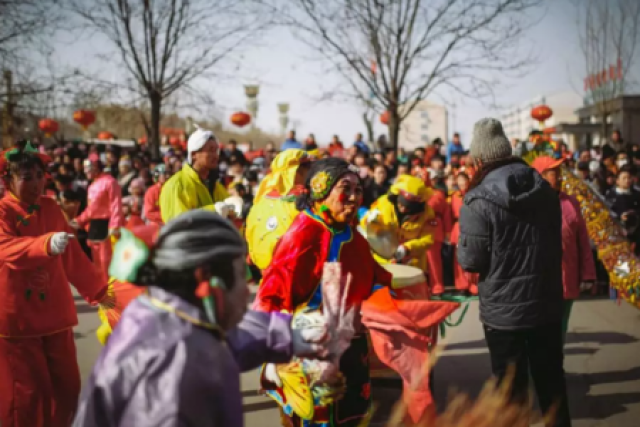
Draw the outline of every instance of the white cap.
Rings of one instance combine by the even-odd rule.
[[[199,151],[211,138],[215,139],[215,135],[211,131],[205,130],[199,128],[190,135],[187,143],[188,159],[188,163],[192,165],[192,153]]]

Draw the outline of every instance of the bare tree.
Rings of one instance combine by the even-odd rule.
[[[393,148],[397,149],[400,124],[420,102],[437,90],[447,88],[453,91],[477,98],[492,94],[495,85],[506,72],[520,72],[531,58],[518,44],[521,35],[531,22],[528,12],[540,4],[541,0],[290,0],[277,3],[278,13],[300,38],[331,62],[354,89],[362,82],[389,114],[389,135]]]
[[[615,109],[613,100],[623,94],[633,83],[630,71],[633,70],[640,40],[640,2],[636,0],[581,0],[574,2],[579,32],[579,38],[587,76],[585,80],[585,91],[588,97],[586,101],[595,107],[601,126],[602,138],[606,138],[609,133],[611,116]]]
[[[57,23],[60,17],[58,0],[0,0],[0,59],[4,68],[14,64],[17,60],[22,59],[29,54],[29,50],[36,44],[41,45],[55,30],[52,25]]]
[[[68,0],[72,11],[85,23],[87,28],[105,35],[116,50],[121,64],[133,81],[130,90],[139,93],[147,99],[150,107],[150,144],[154,154],[159,155],[160,125],[163,103],[176,92],[194,85],[198,79],[215,77],[214,71],[221,61],[237,51],[252,36],[256,36],[266,23],[267,15],[258,11],[254,1],[233,0]]]

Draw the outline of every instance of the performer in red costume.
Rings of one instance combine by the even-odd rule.
[[[328,158],[312,163],[305,185],[305,193],[296,201],[300,212],[276,247],[270,266],[266,269],[254,303],[254,310],[294,313],[300,311],[322,310],[322,275],[324,262],[340,262],[343,274],[350,274],[352,279],[346,299],[347,307],[356,307],[357,311],[364,300],[371,295],[375,285],[391,285],[391,275],[373,260],[368,243],[354,228],[358,208],[362,201],[362,183],[357,173],[344,159]],[[360,425],[369,412],[371,402],[369,377],[367,341],[358,318],[355,323],[356,334],[340,361],[340,369],[346,379],[346,389],[342,398],[335,403],[325,404],[317,402],[312,419],[303,419],[284,398],[281,381],[273,368],[266,367],[264,371],[265,388],[270,383],[277,385],[268,393],[282,406],[284,425],[290,427],[327,427],[337,425],[346,427]]]
[[[144,199],[144,204],[143,215],[149,223],[160,225],[163,225],[159,204],[160,194],[162,187],[170,176],[165,165],[160,163],[153,171],[153,177],[155,184],[147,189]]]
[[[69,286],[70,282],[86,300],[93,304],[107,298],[107,285],[79,245],[60,208],[53,199],[43,196],[45,181],[45,168],[49,160],[46,155],[40,154],[28,144],[0,153],[0,169],[7,192],[0,202],[0,426],[5,427],[48,427],[69,426],[73,418],[80,390],[80,377],[72,328],[78,323],[74,300]]]
[[[434,244],[427,249],[427,263],[429,278],[429,283],[432,295],[439,295],[444,292],[444,288],[442,258],[442,246],[444,242],[449,240],[452,229],[452,215],[450,207],[448,203],[446,194],[435,188],[433,194],[429,199],[427,203],[429,207],[431,207],[435,213],[435,217],[430,222],[433,232],[434,240]]]
[[[124,226],[121,191],[117,181],[111,175],[102,172],[102,165],[97,156],[84,160],[84,173],[92,182],[88,189],[87,209],[70,224],[75,228],[84,228],[88,225],[88,243],[91,248],[93,261],[102,274],[104,282],[108,282],[108,270],[112,255],[112,243],[109,237],[113,235],[117,237],[119,228]]]

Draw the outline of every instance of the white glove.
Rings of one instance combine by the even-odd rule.
[[[70,238],[76,237],[74,235],[69,233],[63,232],[58,232],[53,235],[50,240],[50,251],[52,255],[58,255],[63,254],[69,242]]]
[[[593,285],[593,283],[591,282],[581,282],[580,285],[580,291],[587,291],[591,289]]]
[[[328,354],[328,350],[327,346],[329,338],[326,327],[320,327],[313,325],[314,326],[304,327],[300,329],[292,329],[292,346],[294,355],[299,357],[320,358],[325,358]]]
[[[264,379],[269,382],[274,383],[278,387],[282,387],[282,382],[277,372],[276,365],[272,363],[265,364],[265,367],[263,373]]]
[[[225,218],[229,216],[232,211],[234,210],[233,206],[228,205],[223,202],[219,202],[215,203],[214,208],[216,212],[217,213]]]
[[[404,259],[407,255],[407,248],[402,245],[398,247],[394,255],[394,257],[396,260],[400,260]]]
[[[372,210],[367,216],[367,221],[366,219],[367,224],[369,224],[375,222],[380,214],[380,211],[376,209]]]

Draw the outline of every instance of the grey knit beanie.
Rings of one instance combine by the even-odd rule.
[[[512,148],[510,143],[504,132],[501,122],[492,118],[485,118],[478,121],[474,126],[473,136],[470,147],[470,154],[473,158],[478,159],[484,162],[490,162],[505,159],[512,156]]]

